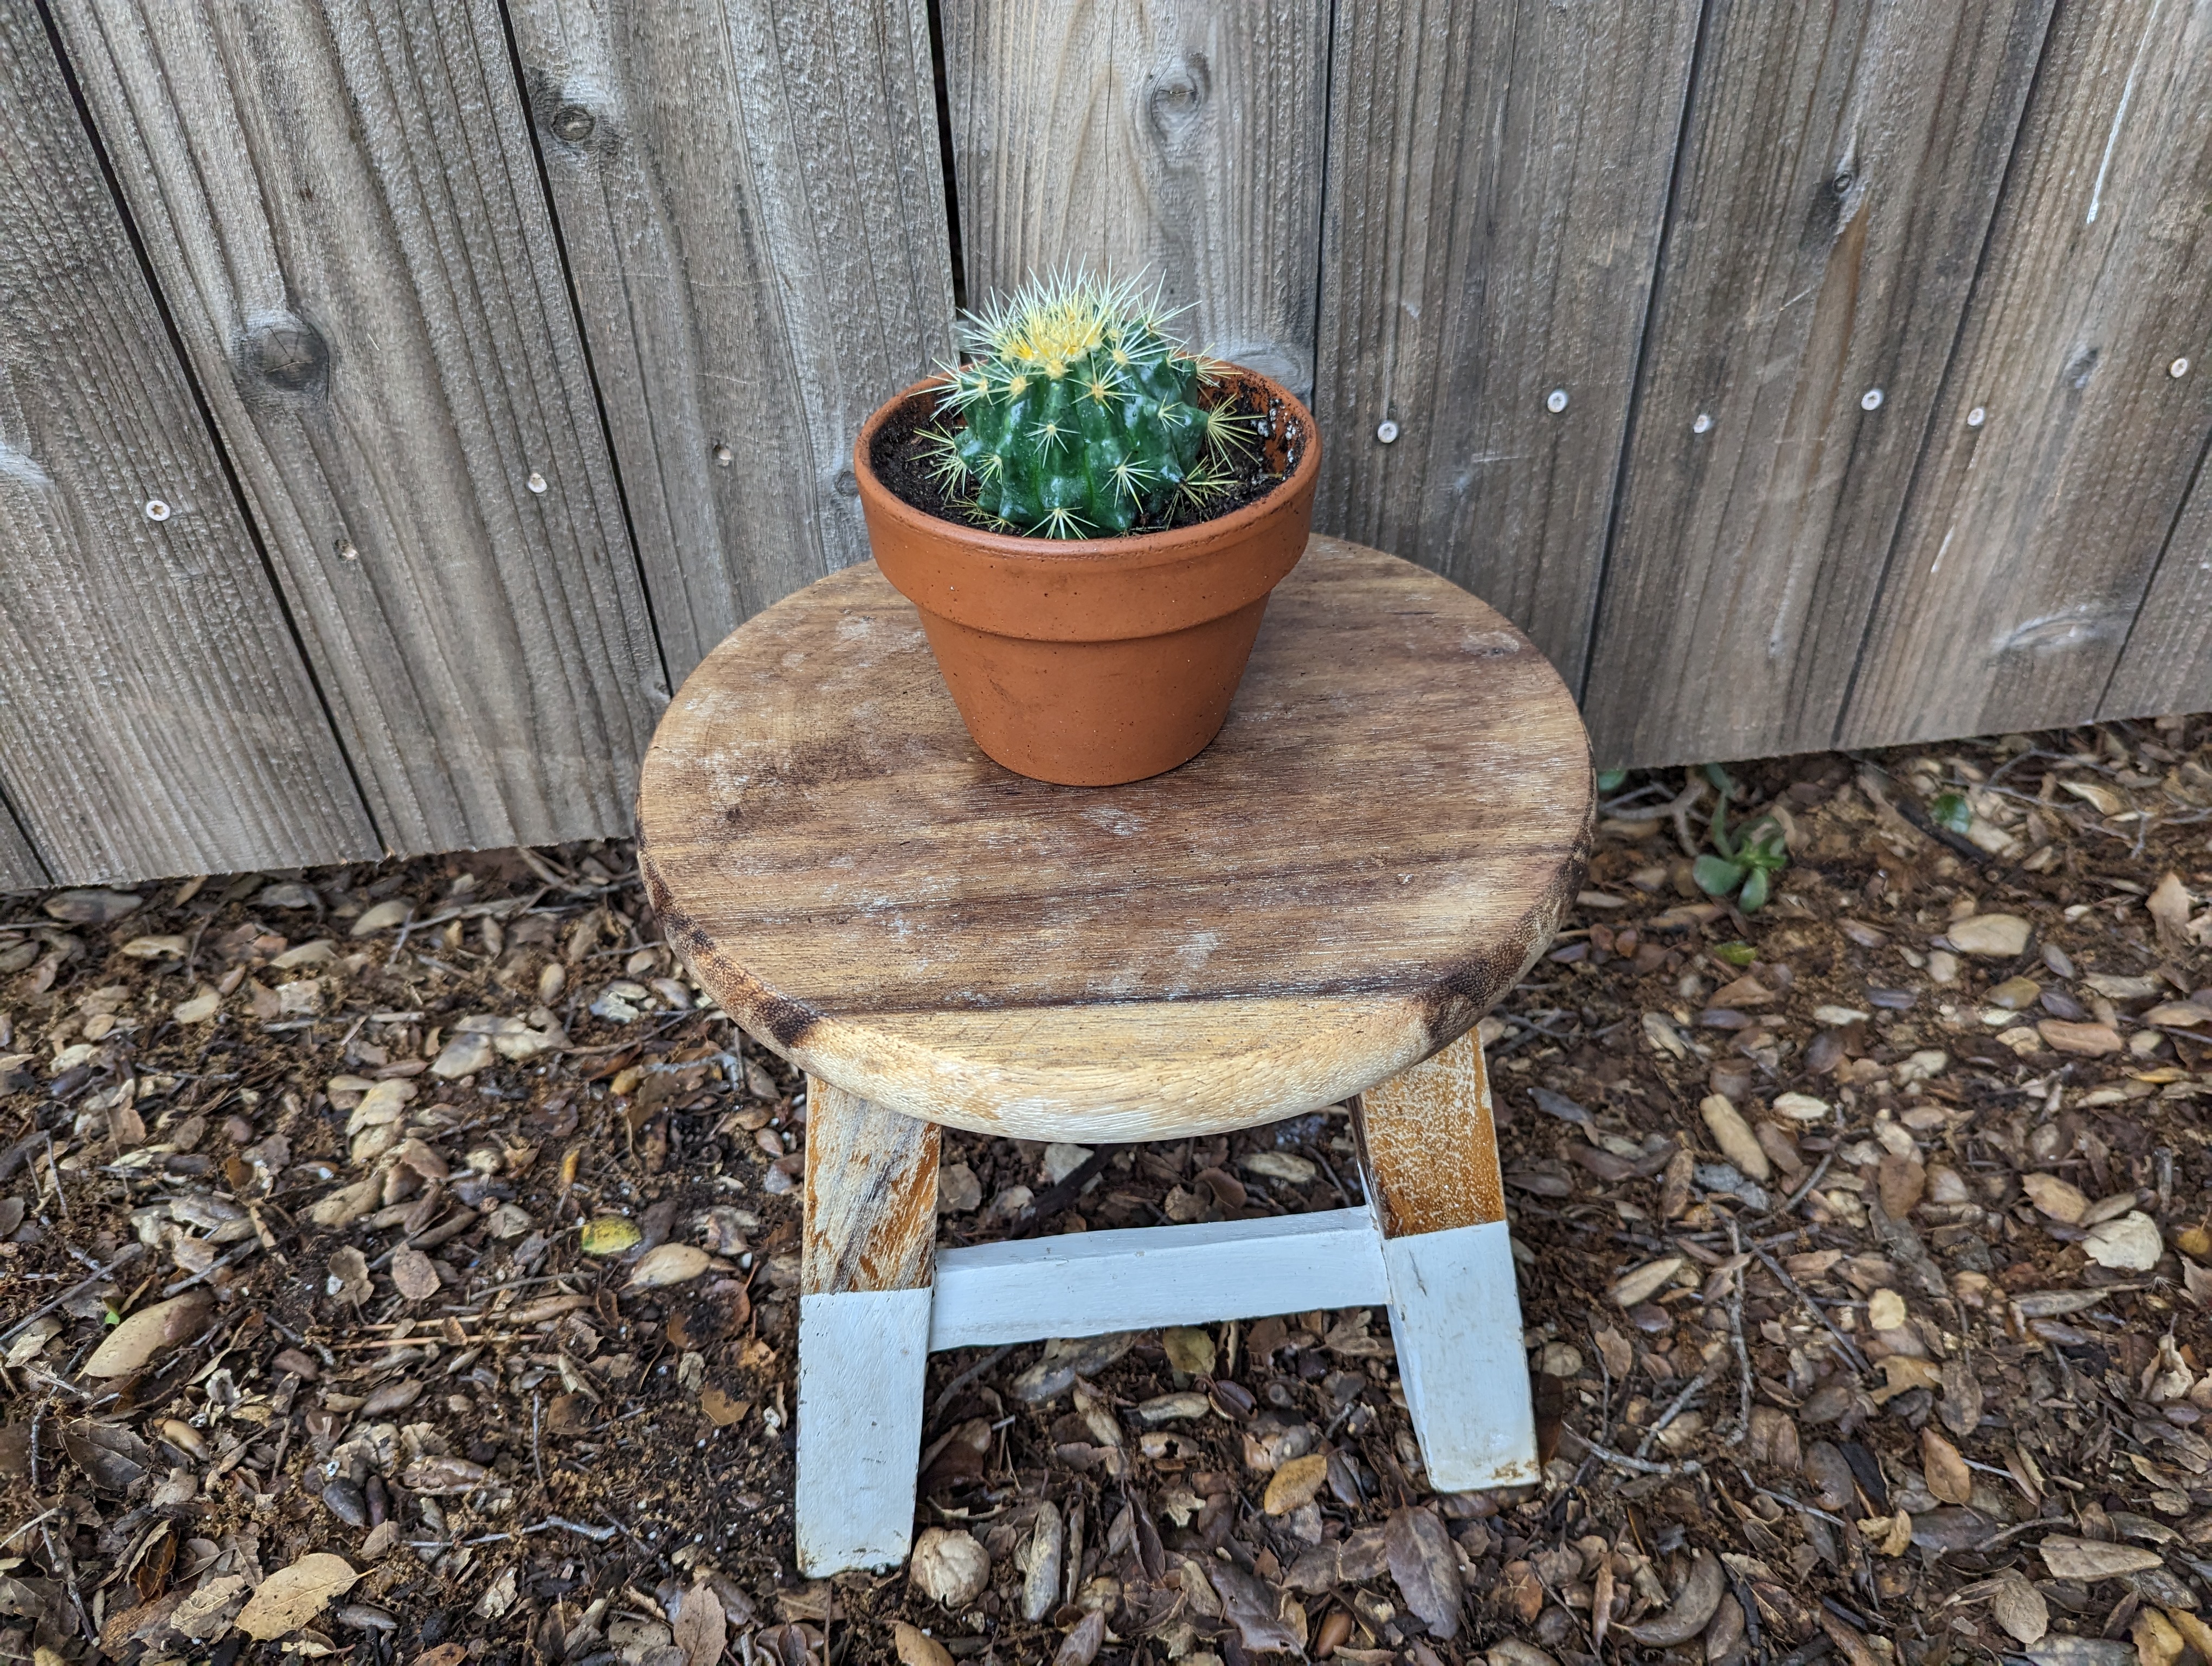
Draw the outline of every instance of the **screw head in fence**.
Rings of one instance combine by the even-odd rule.
[[[1987,414],[1985,408],[1977,404],[1967,414],[1966,419],[1966,425],[1972,428],[1979,428],[1986,421]]]
[[[2171,377],[2178,380],[2186,375],[2191,368],[2191,360],[2185,356],[2180,356],[2173,360],[2168,367],[2168,373]]]
[[[1691,425],[1692,434],[1703,435],[1710,431],[1713,426],[1713,419],[1709,413],[1700,412],[1695,417]]]
[[[1401,431],[1399,424],[1394,420],[1387,418],[1379,423],[1375,433],[1377,441],[1387,445],[1395,442],[1400,435]]]
[[[527,478],[526,483],[529,490],[535,494],[544,494],[547,489],[547,483],[541,472],[532,471]]]
[[[1565,388],[1555,388],[1548,395],[1546,401],[1547,409],[1554,414],[1562,413],[1569,405],[1569,395]]]
[[[713,460],[719,465],[726,468],[732,465],[734,454],[731,447],[726,443],[716,443],[712,451]]]
[[[349,538],[340,535],[333,540],[333,551],[339,559],[350,562],[358,561],[359,554],[357,548]]]
[[[148,520],[156,522],[167,521],[172,513],[170,505],[163,500],[155,498],[146,501],[143,506],[143,513]]]
[[[1884,402],[1885,395],[1880,387],[1868,389],[1863,395],[1860,401],[1863,410],[1872,411],[1879,409]]]

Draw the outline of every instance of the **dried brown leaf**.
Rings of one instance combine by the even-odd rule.
[[[1407,1505],[1393,1512],[1385,1523],[1384,1537],[1391,1575],[1410,1611],[1422,1620],[1431,1636],[1449,1639],[1458,1630],[1462,1589],[1457,1557],[1439,1518],[1429,1509]]]
[[[2037,1209],[2048,1217],[2067,1225],[2079,1222],[2090,1204],[2087,1197],[2071,1183],[2048,1173],[2030,1173],[2021,1177],[2021,1187]]]
[[[1990,1613],[2001,1627],[2017,1642],[2028,1646],[2039,1642],[2049,1628],[2049,1608],[2042,1593],[2016,1569],[2008,1569],[1993,1582],[1996,1588],[1990,1599]]]
[[[1932,1427],[1923,1427],[1921,1433],[1921,1448],[1923,1474],[1929,1492],[1945,1503],[1964,1506],[1970,1502],[1972,1490],[1972,1474],[1956,1447]]]
[[[312,1553],[270,1575],[259,1584],[236,1618],[237,1626],[255,1640],[270,1640],[295,1630],[321,1613],[331,1600],[349,1590],[359,1576],[344,1559],[331,1553]]]
[[[2145,906],[2153,920],[2160,945],[2169,954],[2185,955],[2190,952],[2189,919],[2194,899],[2176,873],[2169,869],[2146,900]]]
[[[721,1657],[727,1642],[727,1621],[721,1601],[710,1585],[697,1582],[683,1595],[673,1626],[673,1645],[683,1651],[687,1666],[712,1666]]]
[[[628,1287],[637,1289],[667,1286],[689,1282],[706,1272],[713,1262],[705,1250],[695,1245],[669,1243],[659,1245],[641,1256],[632,1268]]]
[[[215,1303],[213,1297],[204,1290],[195,1290],[140,1310],[124,1319],[92,1354],[82,1368],[83,1375],[105,1378],[125,1376],[143,1367],[159,1353],[195,1335]]]
[[[900,1666],[953,1666],[953,1657],[943,1645],[912,1625],[901,1620],[894,1623],[894,1649]]]
[[[1222,1606],[1223,1615],[1237,1627],[1243,1646],[1250,1652],[1302,1651],[1305,1639],[1304,1610],[1285,1591],[1276,1592],[1257,1578],[1231,1563],[1209,1560],[1203,1568]]]
[[[1271,1476],[1263,1498],[1263,1511],[1270,1516],[1284,1516],[1314,1499],[1326,1481],[1328,1463],[1324,1454],[1311,1454],[1284,1462]]]
[[[430,1257],[420,1250],[406,1247],[395,1251],[389,1267],[390,1275],[400,1293],[410,1300],[424,1300],[436,1294],[441,1286],[441,1281]]]
[[[1085,1614],[1066,1636],[1053,1657],[1053,1666],[1091,1666],[1103,1641],[1105,1628],[1105,1617],[1103,1612],[1094,1609]]]

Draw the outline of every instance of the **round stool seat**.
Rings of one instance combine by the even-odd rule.
[[[988,1134],[1087,1141],[1165,1138],[1263,1123],[1334,1103],[1394,1075],[1466,1031],[1541,952],[1583,876],[1594,796],[1587,739],[1571,695],[1536,648],[1486,603],[1426,569],[1369,549],[1318,536],[1274,596],[1229,721],[1209,749],[1170,774],[1118,787],[1067,787],[1019,778],[988,759],[970,739],[939,677],[914,609],[867,563],[826,577],[749,620],[700,663],[665,713],[644,764],[638,808],[641,866],[665,935],[734,1020],[812,1074],[891,1110]]]

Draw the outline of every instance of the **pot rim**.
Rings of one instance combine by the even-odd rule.
[[[1225,514],[1183,526],[1106,538],[1056,539],[999,533],[930,514],[908,502],[883,481],[872,465],[872,440],[893,414],[946,381],[941,371],[908,386],[877,408],[863,426],[854,443],[853,465],[856,477],[883,513],[934,537],[954,535],[974,548],[1002,559],[1048,565],[1113,560],[1127,566],[1181,560],[1225,537],[1233,538],[1279,511],[1319,471],[1321,437],[1309,406],[1266,373],[1231,362],[1223,368],[1261,385],[1288,407],[1305,432],[1302,451],[1288,473],[1260,496]]]

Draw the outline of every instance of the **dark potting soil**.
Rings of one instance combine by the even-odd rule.
[[[1179,502],[1164,521],[1139,521],[1128,535],[1180,528],[1218,518],[1264,497],[1282,484],[1310,438],[1285,406],[1268,396],[1264,385],[1240,377],[1225,380],[1215,398],[1226,399],[1238,414],[1258,419],[1261,442],[1243,455],[1227,459],[1236,476],[1230,488],[1200,508]],[[919,398],[895,411],[878,431],[871,448],[871,461],[880,481],[902,502],[940,520],[982,529],[986,522],[946,495],[937,481],[921,432],[935,421],[934,409]]]

